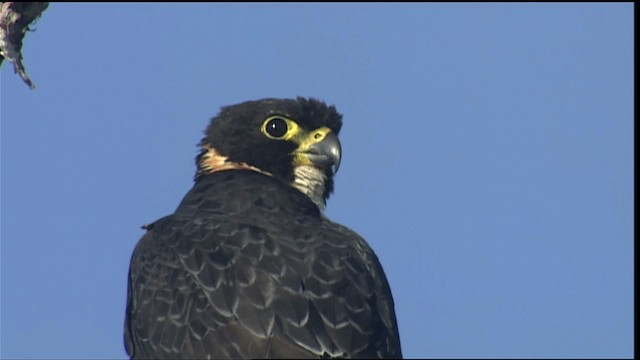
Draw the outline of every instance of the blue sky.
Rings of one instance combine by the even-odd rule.
[[[363,235],[377,252],[392,286],[405,357],[629,357],[633,356],[633,190],[633,3],[548,4],[52,4],[24,42],[25,66],[38,88],[30,92],[6,62],[1,70],[1,357],[6,358],[125,358],[122,337],[128,265],[131,253],[142,232],[140,226],[172,212],[191,186],[197,144],[210,118],[223,106],[266,97],[313,96],[334,104],[344,115],[342,163],[326,215]]]

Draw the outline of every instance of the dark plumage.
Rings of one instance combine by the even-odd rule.
[[[336,136],[341,126],[341,117],[334,108],[316,100],[299,98],[294,100],[267,99],[226,107],[213,120],[200,144],[203,150],[197,157],[198,170],[195,184],[174,213],[151,224],[137,246],[131,259],[125,328],[125,347],[131,358],[312,358],[329,357],[370,358],[375,357],[400,358],[401,352],[392,296],[380,263],[367,243],[352,231],[325,218],[321,210],[333,187],[333,168],[339,164],[339,143]]]

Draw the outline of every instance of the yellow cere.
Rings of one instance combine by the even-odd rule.
[[[266,118],[261,127],[261,132],[268,138],[274,140],[290,141],[298,144],[298,148],[294,152],[294,166],[314,165],[305,152],[313,145],[322,141],[331,131],[331,129],[325,126],[311,131],[307,131],[301,127],[293,120],[281,115],[274,115]],[[286,130],[281,136],[275,136],[270,133],[269,128],[270,125],[274,126],[273,121],[279,122],[282,121],[286,124]]]
[[[301,134],[300,141],[296,141],[299,145],[299,150],[305,150],[312,145],[322,141],[331,130],[327,127],[322,127],[309,132],[310,133]]]
[[[322,127],[309,132],[306,131],[293,120],[281,115],[274,115],[265,119],[261,127],[261,132],[267,137],[274,140],[278,140],[291,141],[299,145],[299,150],[303,150],[316,143],[322,141],[331,130],[329,127]],[[287,129],[285,133],[281,136],[274,136],[270,134],[267,128],[271,121],[281,119],[286,123]]]

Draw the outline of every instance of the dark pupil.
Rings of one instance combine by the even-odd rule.
[[[276,138],[279,138],[285,135],[287,131],[287,125],[285,121],[283,119],[279,118],[275,118],[271,120],[270,120],[266,127],[266,132],[267,130],[268,134]]]

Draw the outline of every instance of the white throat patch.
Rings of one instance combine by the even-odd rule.
[[[315,167],[307,165],[303,165],[294,167],[294,179],[293,186],[308,196],[318,207],[322,212],[326,206],[324,197],[326,176],[323,171]]]
[[[324,197],[326,177],[323,171],[315,167],[308,165],[294,166],[294,180],[292,185],[311,199],[322,212],[326,205]],[[213,147],[207,145],[203,147],[207,150],[200,159],[197,172],[196,177],[207,174],[229,170],[249,170],[261,173],[270,176],[274,176],[270,173],[259,169],[246,163],[229,161],[227,157],[217,152]]]

